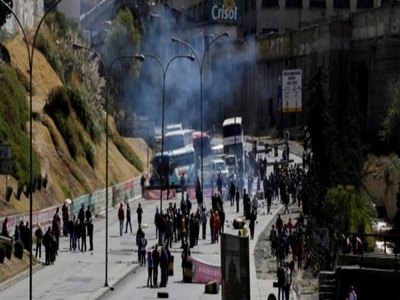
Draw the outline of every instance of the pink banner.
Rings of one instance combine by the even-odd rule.
[[[150,189],[152,190],[146,189],[145,192],[145,199],[148,200],[159,200],[160,198],[160,189]],[[168,199],[172,199],[175,198],[176,193],[176,189],[170,189],[169,193],[169,197]],[[162,192],[163,199],[167,199],[167,198],[167,190],[162,191]]]
[[[188,258],[192,263],[193,267],[192,272],[192,282],[195,283],[207,283],[211,281],[215,281],[220,284],[221,284],[221,267],[204,262],[191,256]]]

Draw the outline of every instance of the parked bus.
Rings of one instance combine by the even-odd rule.
[[[223,151],[226,155],[230,154],[234,154],[237,158],[238,168],[239,173],[244,173],[244,138],[242,124],[242,117],[233,117],[231,118],[225,119],[222,125],[223,147]]]
[[[153,159],[152,164],[153,168],[150,185],[150,188],[155,188],[160,187],[164,184],[162,178],[167,177],[169,178],[169,184],[170,188],[180,189],[180,177],[184,173],[186,181],[186,185],[194,185],[196,179],[195,156],[194,148],[192,146],[188,146],[177,149],[166,151],[162,154],[161,152],[157,153]]]
[[[208,157],[211,153],[211,140],[209,135],[204,132],[196,131],[195,130],[192,134],[194,151],[195,149],[196,158],[201,157],[201,144],[203,144],[203,157]]]
[[[164,139],[164,150],[166,151],[173,150],[189,146],[193,147],[193,138],[192,136],[193,130],[188,129],[184,129],[182,130],[177,130],[166,133]]]

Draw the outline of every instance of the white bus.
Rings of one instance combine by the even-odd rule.
[[[173,150],[189,146],[193,146],[193,138],[192,136],[193,130],[188,129],[185,129],[181,130],[176,130],[169,132],[166,133],[164,139],[164,150],[166,151]]]
[[[236,155],[239,169],[239,173],[244,173],[244,138],[242,124],[242,117],[233,117],[231,118],[225,119],[222,125],[223,146],[223,150],[224,154],[229,155],[227,154],[232,154]]]

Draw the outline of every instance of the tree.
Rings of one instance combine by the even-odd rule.
[[[0,4],[0,29],[6,22],[8,17],[9,18],[11,14],[11,12],[1,1]],[[11,0],[2,0],[12,9],[13,7],[13,1]]]
[[[140,40],[140,35],[135,21],[132,16],[131,12],[127,9],[119,10],[118,16],[113,21],[111,30],[108,32],[102,52],[104,61],[107,68],[109,68],[110,64],[117,58],[121,56],[132,55],[138,53]],[[114,92],[120,96],[124,96],[124,91],[127,86],[132,84],[134,78],[137,77],[138,71],[138,65],[133,58],[119,60],[113,66],[110,74],[108,74]],[[122,103],[115,103],[116,109]]]
[[[379,132],[379,136],[382,142],[384,142],[388,148],[394,150],[398,155],[400,152],[400,91],[396,91],[394,99],[387,112],[381,125],[381,128]]]

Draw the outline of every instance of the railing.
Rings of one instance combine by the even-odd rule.
[[[400,234],[384,233],[369,233],[371,234],[363,233],[348,233],[344,236],[349,239],[352,247],[350,251],[344,251],[345,239],[341,251],[342,265],[355,264],[359,264],[360,267],[373,267],[387,269],[394,268],[395,270],[399,270],[398,258],[398,254],[400,251]],[[374,239],[374,251],[367,251],[367,242],[369,238]],[[383,242],[383,251],[378,251],[376,247],[376,241]],[[393,245],[393,252],[391,253],[388,251],[389,245]],[[361,243],[361,245],[357,240],[358,238]]]

